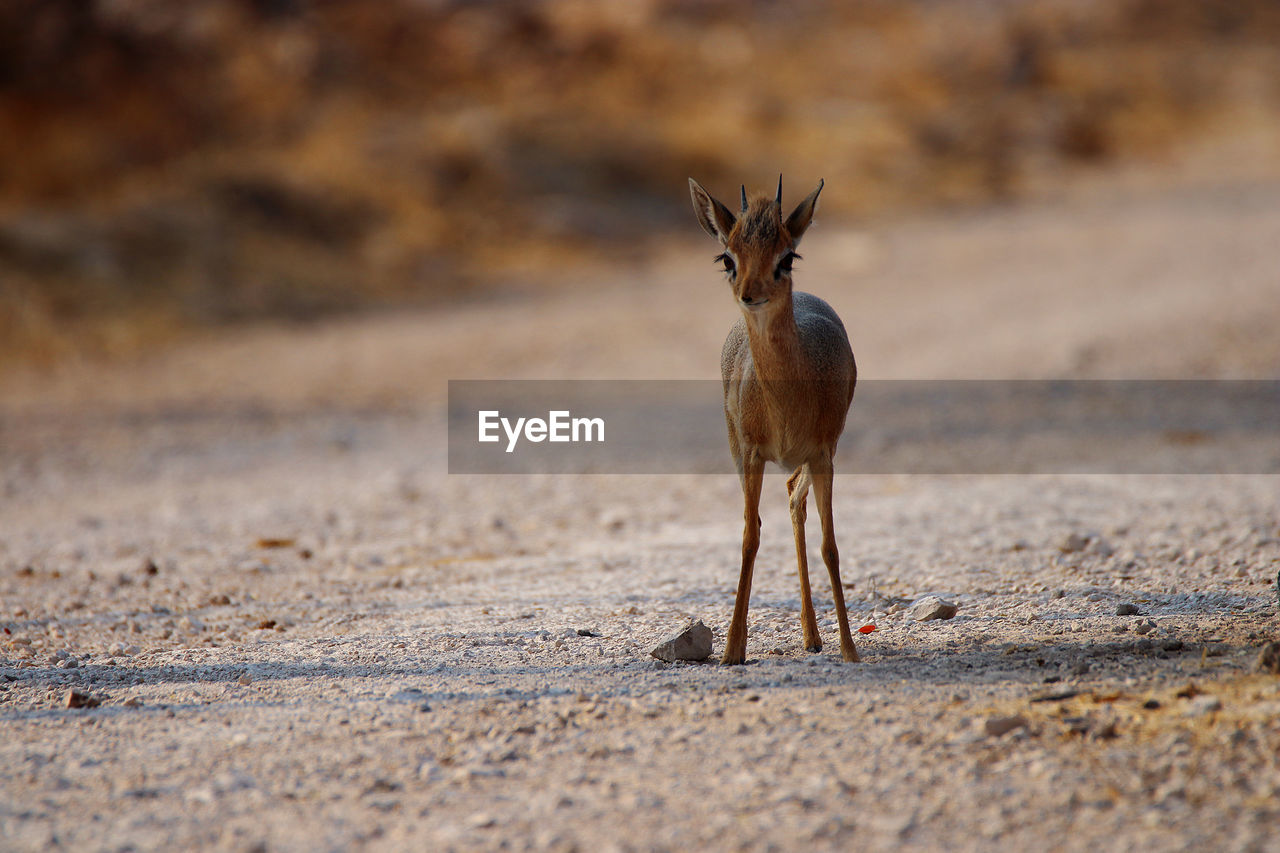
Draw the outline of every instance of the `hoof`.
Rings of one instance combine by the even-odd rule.
[[[821,652],[823,645],[821,641],[814,643],[807,643],[805,647],[809,653],[816,653]]]
[[[745,663],[745,653],[733,653],[726,651],[722,657],[720,663],[725,666],[736,665],[741,665]]]
[[[855,647],[851,646],[846,649],[842,650],[842,659],[846,662],[860,662],[860,658]]]

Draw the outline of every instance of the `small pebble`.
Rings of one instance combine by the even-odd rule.
[[[1272,641],[1265,644],[1261,649],[1256,662],[1256,669],[1260,672],[1274,674],[1280,674],[1280,642]]]
[[[1221,710],[1222,706],[1222,702],[1218,697],[1210,695],[1199,695],[1190,699],[1184,715],[1192,717],[1201,716]]]
[[[1026,728],[1027,724],[1026,720],[1020,715],[988,718],[984,724],[985,733],[989,736],[999,737],[1020,728]]]
[[[1081,551],[1089,544],[1089,538],[1073,532],[1066,536],[1065,538],[1058,546],[1059,551],[1063,553],[1073,553]]]
[[[1119,734],[1116,720],[1109,720],[1092,732],[1091,737],[1095,740],[1108,740],[1118,738]]]
[[[1140,611],[1138,607],[1131,603],[1126,602],[1116,605],[1115,614],[1119,616],[1140,615]]]
[[[72,709],[89,708],[93,708],[98,707],[101,703],[100,699],[86,692],[74,689],[70,689],[65,695],[65,707]]]

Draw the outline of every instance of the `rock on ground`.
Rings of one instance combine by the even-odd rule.
[[[958,606],[942,599],[937,596],[930,595],[919,599],[910,606],[909,612],[910,618],[920,622],[934,620],[948,620],[954,617],[958,611]]]
[[[667,662],[684,661],[704,661],[712,655],[713,632],[701,620],[697,620],[686,629],[674,637],[664,642],[652,650],[651,656]]]

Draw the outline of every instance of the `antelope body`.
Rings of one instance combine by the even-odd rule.
[[[699,224],[724,247],[720,257],[742,314],[729,333],[722,350],[721,367],[729,445],[741,482],[745,503],[741,572],[722,664],[741,664],[746,658],[747,612],[760,527],[758,510],[765,462],[774,462],[793,472],[787,481],[800,580],[803,636],[806,648],[816,652],[823,647],[811,598],[805,541],[806,502],[810,486],[814,491],[821,522],[823,559],[829,574],[839,626],[842,657],[847,661],[859,660],[850,632],[840,576],[832,513],[833,457],[855,389],[856,365],[844,326],[832,308],[818,297],[792,289],[792,264],[799,241],[811,223],[822,183],[783,219],[781,178],[776,197],[759,196],[749,200],[743,187],[740,211],[736,214],[690,178],[691,196]]]

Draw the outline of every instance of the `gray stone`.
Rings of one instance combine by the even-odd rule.
[[[1121,603],[1116,606],[1115,614],[1119,616],[1138,615],[1142,615],[1138,607],[1131,603]]]
[[[1089,543],[1089,538],[1073,532],[1067,536],[1058,546],[1059,551],[1063,553],[1075,553],[1084,550]]]
[[[909,616],[913,621],[928,621],[936,619],[946,620],[954,617],[958,611],[957,605],[948,602],[935,595],[930,595],[918,600],[911,605]]]
[[[700,661],[709,658],[712,653],[712,631],[699,619],[676,636],[664,642],[652,650],[651,655],[660,660],[669,662],[682,661]]]
[[[1114,555],[1114,549],[1107,541],[1101,537],[1097,537],[1090,542],[1088,548],[1089,552],[1099,557],[1106,558]]]

